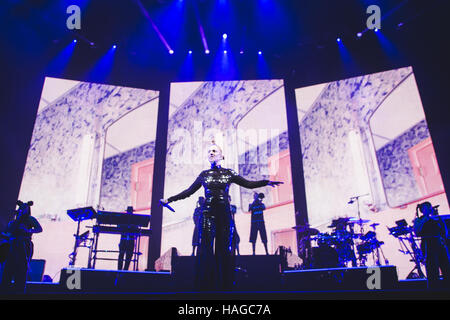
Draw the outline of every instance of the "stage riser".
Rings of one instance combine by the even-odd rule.
[[[369,290],[367,283],[372,274],[367,272],[367,268],[329,269],[308,270],[279,273],[279,256],[239,256],[236,261],[236,266],[240,268],[235,272],[235,282],[234,291],[323,291],[346,290]],[[80,269],[80,290],[76,289],[69,290],[67,285],[68,279],[74,273],[68,273],[65,268],[61,272],[59,290],[69,292],[130,292],[178,292],[194,290],[194,275],[195,257],[177,257],[173,262],[173,273],[150,273],[84,269]],[[391,266],[382,266],[380,270],[380,286],[382,290],[398,289],[398,282],[396,268]]]
[[[375,274],[368,272],[368,268],[360,268],[328,269],[324,269],[284,272],[282,276],[282,286],[283,290],[296,291],[353,290],[370,290],[367,284],[375,284],[371,277]],[[396,268],[393,266],[380,266],[380,278],[379,287],[383,290],[398,289],[398,280]]]
[[[171,274],[167,273],[122,272],[121,271],[105,270],[81,269],[80,272],[80,291],[77,288],[69,289],[67,283],[73,283],[75,282],[68,279],[75,273],[68,273],[66,269],[61,270],[60,285],[61,290],[69,291],[75,293],[76,291],[91,292],[166,292],[173,291],[173,280]]]
[[[256,256],[236,256],[236,262],[235,283],[234,290],[253,290],[258,291],[273,290],[277,290],[281,289],[280,256]],[[194,287],[195,263],[196,257],[188,256],[172,257],[172,265],[175,287],[179,290],[192,290]]]

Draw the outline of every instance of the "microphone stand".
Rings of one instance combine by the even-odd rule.
[[[362,195],[358,195],[351,197],[348,203],[349,204],[351,204],[355,202],[356,199],[357,204],[358,222],[360,229],[360,233],[363,234],[363,229],[361,217],[360,213],[360,209],[359,198],[362,197],[370,195],[368,194],[364,194]],[[362,263],[362,256],[361,258],[359,254],[358,256],[359,261],[361,266]]]

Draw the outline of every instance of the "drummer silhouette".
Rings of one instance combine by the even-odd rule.
[[[335,247],[338,253],[340,266],[346,266],[347,262],[351,261],[353,267],[356,267],[356,256],[353,247],[354,243],[353,240],[353,236],[352,232],[348,231],[347,228],[351,223],[350,218],[338,218],[337,220],[333,220],[333,224],[329,227],[334,227],[334,230],[331,235],[335,240]]]

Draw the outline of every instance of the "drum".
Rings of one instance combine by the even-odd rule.
[[[372,252],[373,250],[372,246],[370,242],[367,242],[357,245],[357,250],[359,254],[368,254]]]
[[[379,248],[385,242],[379,241],[375,238],[373,238],[368,241],[357,245],[357,250],[359,254],[368,254],[372,252],[375,249]]]
[[[367,232],[365,235],[364,235],[360,237],[362,239],[360,240],[366,241],[370,241],[376,238],[376,233],[372,231]]]
[[[320,247],[325,246],[332,246],[337,244],[338,242],[338,240],[336,236],[335,235],[331,235],[327,233],[319,233],[315,238],[316,241],[317,239],[317,243]]]

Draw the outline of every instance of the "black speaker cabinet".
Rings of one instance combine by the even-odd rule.
[[[30,268],[28,271],[27,277],[27,281],[34,282],[42,282],[45,266],[46,261],[44,260],[37,259],[33,260],[33,258],[30,262]]]
[[[243,291],[250,290],[258,291],[277,290],[281,287],[280,266],[280,256],[276,255],[245,255],[245,256],[235,256],[235,290]],[[172,271],[174,278],[174,286],[177,290],[184,291],[194,290],[195,265],[196,257],[192,256],[172,256]]]
[[[283,278],[283,289],[290,291],[312,291],[335,290],[351,290],[396,289],[398,285],[398,280],[397,271],[395,266],[381,266],[379,267],[366,267],[344,268],[335,268],[285,271],[282,276]]]

